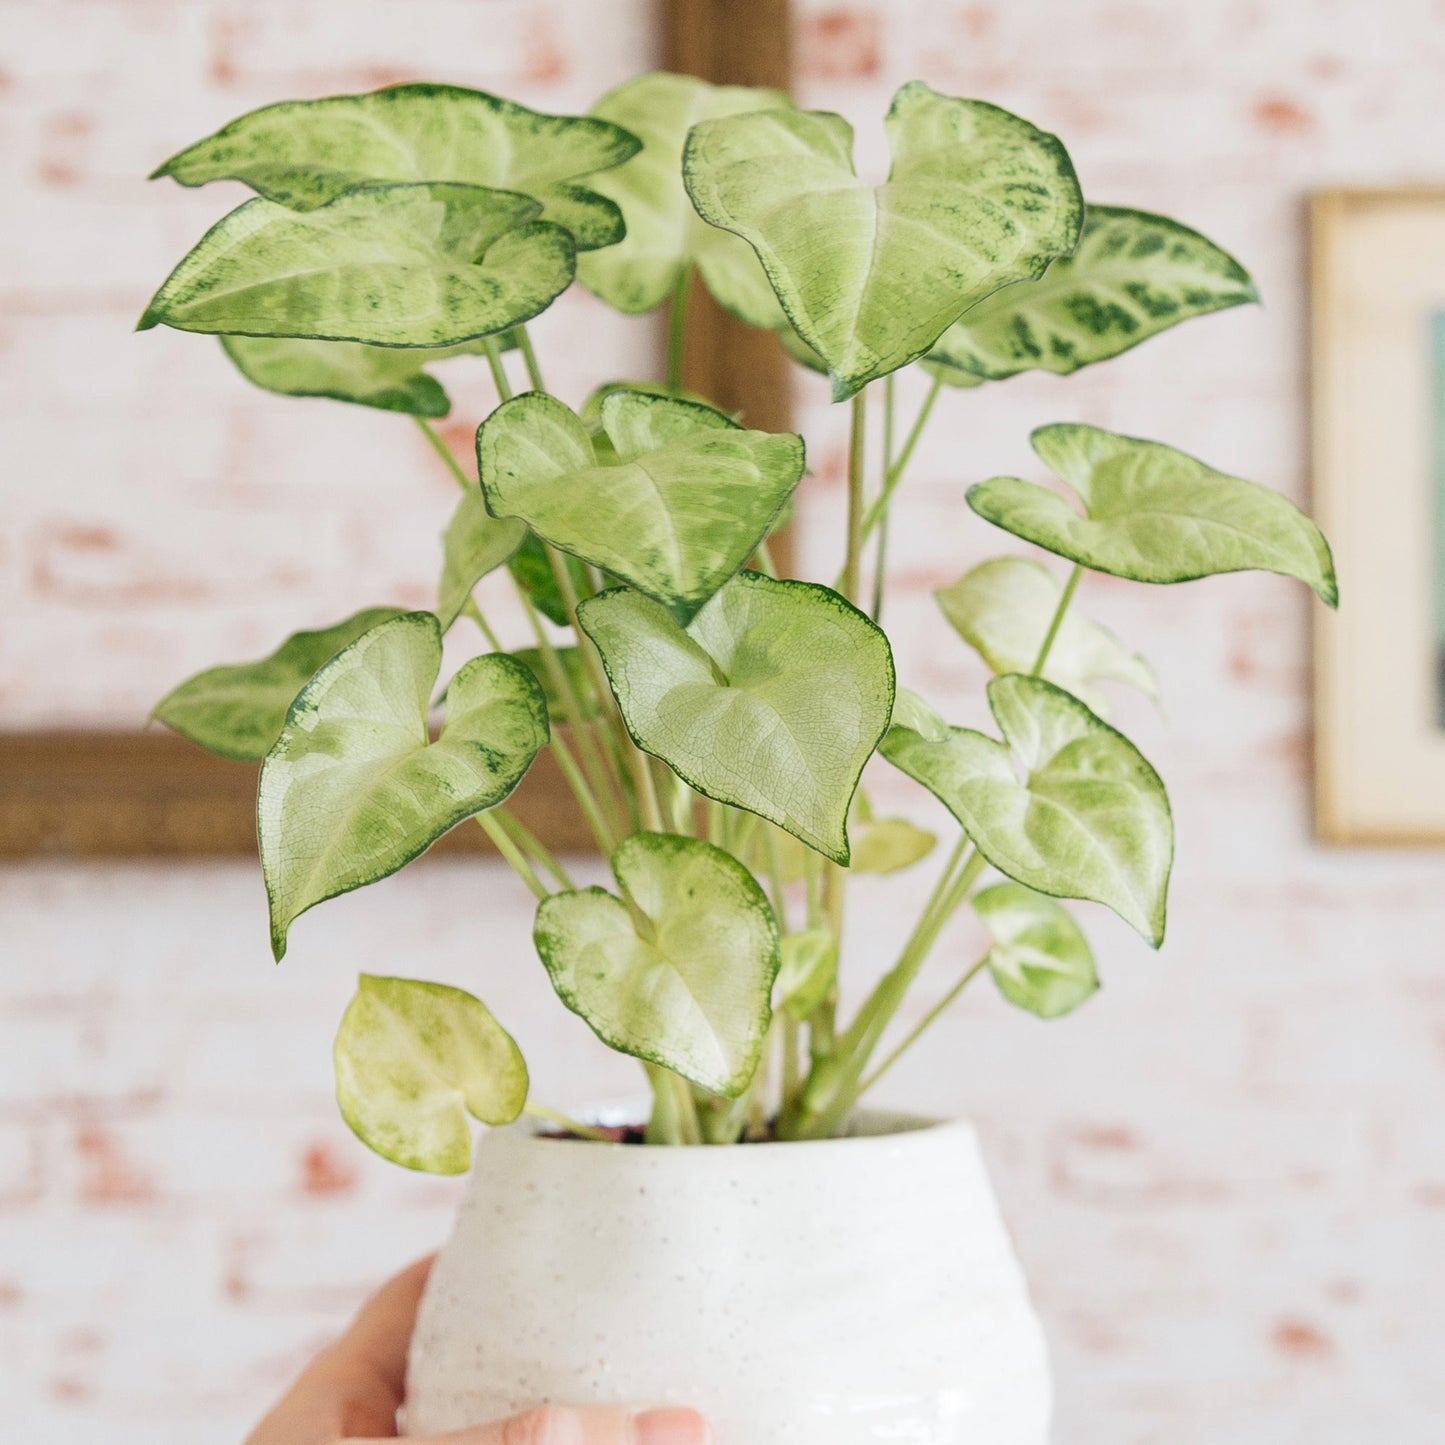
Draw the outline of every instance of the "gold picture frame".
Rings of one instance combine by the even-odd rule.
[[[1318,838],[1334,845],[1445,845],[1445,187],[1324,191],[1311,205],[1313,476],[1315,514],[1334,546],[1343,599],[1339,613],[1318,613],[1315,625],[1315,819]]]

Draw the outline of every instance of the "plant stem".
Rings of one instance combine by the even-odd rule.
[[[529,333],[525,325],[517,327],[519,344],[532,391],[545,392],[546,388],[542,378]]]
[[[469,491],[475,484],[457,461],[450,449],[441,438],[428,420],[414,415],[413,420],[421,432],[463,491]]]
[[[975,851],[954,875],[955,861],[962,856],[957,848],[894,968],[879,982],[841,1042],[839,1067],[827,1079],[826,1097],[809,1102],[805,1089],[805,1106],[798,1137],[819,1138],[831,1136],[842,1124],[860,1096],[859,1082],[883,1033],[897,1011],[947,921],[986,865],[983,855]]]
[[[880,522],[907,468],[942,388],[942,382],[936,376],[899,454],[886,475],[883,487],[868,509],[862,521],[862,540],[866,541]]]
[[[654,1093],[654,1109],[646,1131],[646,1143],[651,1144],[678,1145],[696,1145],[702,1143],[702,1133],[695,1100],[690,1087],[684,1079],[663,1066],[649,1062],[644,1065]]]
[[[756,551],[756,559],[761,570],[766,576],[776,579],[779,575],[767,541],[766,539],[759,542]]]
[[[489,812],[477,814],[477,820],[504,859],[511,865],[537,899],[541,901],[549,896],[549,891],[541,881],[532,865],[509,835],[506,830]]]
[[[1030,671],[1030,675],[1036,677],[1041,675],[1080,579],[1082,571],[1082,564],[1075,564],[1061,594],[1060,599],[1038,654]]]
[[[512,400],[513,391],[505,371],[500,346],[495,336],[489,336],[483,339],[485,351],[496,389],[502,402]]]
[[[492,811],[508,830],[528,856],[550,873],[564,889],[573,890],[577,886],[561,863],[520,820],[502,805]]]
[[[878,540],[875,554],[871,614],[875,623],[880,621],[885,589],[890,512],[885,509],[878,530]],[[889,373],[884,381],[883,459],[885,484],[894,464],[895,384],[896,373]]]
[[[561,1112],[544,1105],[528,1102],[524,1107],[523,1113],[551,1124],[569,1134],[588,1140],[606,1143],[616,1142],[612,1137],[603,1131],[575,1120]]]
[[[681,390],[688,305],[692,279],[692,266],[684,267],[673,290],[670,307],[668,342],[666,365],[666,386],[674,392]]]
[[[892,1068],[925,1031],[943,1014],[979,972],[987,966],[988,954],[968,969],[962,977],[924,1016],[894,1050],[870,1073],[858,1085],[857,1093],[860,1097],[874,1086],[887,1071]]]
[[[851,406],[848,478],[848,506],[846,551],[840,589],[845,597],[856,603],[859,593],[859,575],[866,462],[866,387],[853,395]]]
[[[496,634],[486,620],[474,598],[469,596],[462,609],[462,613],[472,619],[483,633],[485,639],[495,652],[505,651]]]

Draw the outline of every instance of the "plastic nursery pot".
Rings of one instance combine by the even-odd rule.
[[[894,1439],[916,1445],[1046,1445],[1052,1394],[1044,1339],[969,1124],[862,1111],[845,1139],[729,1147],[655,1148],[548,1138],[520,1125],[483,1137],[455,1228],[432,1273],[412,1345],[406,1426],[415,1435],[455,1430],[540,1404],[691,1404],[709,1415],[720,1445],[854,1445]],[[640,1117],[636,1108],[594,1111],[595,1122],[622,1124]]]

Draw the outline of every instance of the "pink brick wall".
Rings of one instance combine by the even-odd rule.
[[[1441,856],[1318,851],[1308,835],[1307,598],[1279,579],[1244,576],[1154,594],[1090,579],[1081,600],[1155,660],[1168,720],[1125,702],[1118,716],[1173,785],[1181,842],[1169,945],[1158,959],[1103,917],[1088,917],[1107,987],[1072,1023],[1040,1026],[980,990],[890,1080],[895,1100],[976,1117],[1058,1355],[1060,1445],[1435,1445],[1445,1414],[1445,869]],[[574,109],[648,59],[649,11],[639,0],[287,0],[5,0],[0,9],[0,148],[8,223],[0,237],[0,616],[0,725],[139,720],[167,682],[208,660],[260,650],[297,621],[324,621],[378,598],[425,603],[449,487],[403,420],[250,393],[205,340],[128,329],[164,269],[231,198],[139,183],[157,158],[249,105],[419,75],[492,86],[553,109]],[[328,1042],[358,969],[429,973],[480,990],[529,1050],[540,1094],[559,1103],[633,1088],[634,1073],[557,1006],[530,954],[527,898],[485,867],[429,865],[309,915],[283,969],[268,964],[259,879],[241,867],[33,867],[0,872],[0,1375],[16,1436],[63,1445],[229,1441],[379,1274],[438,1241],[456,1192],[376,1164],[349,1139],[330,1102]],[[1010,106],[1065,134],[1091,197],[1171,211],[1233,248],[1255,269],[1268,306],[1204,321],[1071,383],[1036,377],[949,399],[909,478],[894,547],[901,584],[888,609],[902,674],[968,719],[977,716],[978,672],[934,615],[927,591],[999,544],[960,504],[965,484],[998,471],[1036,472],[1025,437],[1038,422],[1081,418],[1173,441],[1227,468],[1305,496],[1303,195],[1316,185],[1440,179],[1445,12],[1420,3],[911,3],[840,5],[799,5],[803,99],[843,110],[859,125],[865,165],[883,163],[873,126],[895,84],[913,76]],[[544,328],[544,358],[565,394],[646,359],[650,334],[581,302]],[[819,474],[804,510],[803,569],[825,577],[840,524],[842,418],[806,386],[803,412]],[[856,888],[854,972],[878,970],[923,876],[898,889]],[[961,924],[928,981],[977,945]]]

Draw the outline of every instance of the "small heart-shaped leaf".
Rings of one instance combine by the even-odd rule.
[[[467,1114],[489,1125],[503,1125],[519,1117],[530,1086],[525,1062],[515,1043],[478,999],[459,989],[434,983],[361,975],[356,993],[343,1017],[334,1050],[338,1102],[345,1122],[371,1151],[406,1168],[440,1174],[460,1174],[469,1167],[472,1140]]]
[[[771,1016],[770,995],[779,964],[777,925],[767,899],[749,872],[729,854],[703,841],[646,832],[624,840],[611,859],[622,899],[596,887],[549,896],[538,907],[534,936],[537,950],[561,999],[611,1047],[664,1066],[712,1092],[736,1097],[753,1077]]]
[[[1021,557],[1001,557],[973,567],[950,586],[934,593],[945,616],[967,643],[977,651],[995,675],[1029,672],[1058,608],[1062,588],[1045,566]],[[1158,699],[1157,681],[1148,663],[1139,655],[1129,653],[1108,629],[1067,611],[1049,650],[1043,676],[1084,701],[1097,715],[1107,716],[1108,699],[1093,685],[1101,681],[1118,681],[1134,687],[1152,699]]]
[[[1089,568],[1142,582],[1168,584],[1242,570],[1268,570],[1307,582],[1329,606],[1337,606],[1338,594],[1330,548],[1317,526],[1286,498],[1264,487],[1218,472],[1174,448],[1082,425],[1058,424],[1037,428],[1031,439],[1036,454],[1069,485],[1084,506],[1084,516],[1053,490],[1018,478],[999,477],[971,487],[967,504],[982,517],[1014,535]]]
[[[435,349],[367,346],[359,343],[270,337],[221,336],[223,347],[239,371],[256,386],[287,396],[326,398],[427,418],[446,417],[451,402],[441,384],[423,369],[430,364],[477,351],[477,344]]]
[[[690,133],[684,156],[684,180],[701,217],[746,239],[754,248],[793,327],[828,364],[838,401],[924,354],[963,312],[1003,286],[1040,275],[1050,261],[1074,248],[1084,209],[1072,166],[1059,140],[993,105],[943,96],[919,81],[900,89],[885,120],[894,162],[885,185],[869,187],[853,171],[851,128],[832,113],[773,110],[701,122]]]
[[[642,151],[619,167],[589,179],[589,185],[621,207],[627,234],[618,244],[579,260],[579,280],[609,305],[628,314],[650,311],[672,295],[688,270],[695,267],[718,302],[751,325],[774,330],[785,320],[758,258],[743,240],[706,224],[698,216],[682,184],[682,152],[689,129],[699,120],[792,105],[781,91],[717,86],[690,76],[656,72],[625,83],[598,102],[593,114],[623,127],[642,141]]]
[[[602,118],[549,115],[486,93],[449,85],[417,83],[394,86],[369,93],[274,104],[248,113],[167,161],[154,173],[193,187],[218,179],[240,180],[264,197],[298,211],[317,208],[358,187],[381,182],[454,182],[523,193],[545,206],[545,217],[571,231],[579,248],[610,246],[624,235],[621,216],[613,202],[577,182],[578,178],[621,164],[639,150],[639,140]]]
[[[506,562],[517,552],[527,537],[527,529],[521,522],[493,517],[479,488],[468,488],[463,494],[443,536],[444,563],[438,586],[437,614],[444,630],[449,628],[460,614],[481,579]]]
[[[880,749],[887,759],[932,792],[952,812],[985,859],[1009,877],[1042,893],[1105,903],[1157,948],[1164,936],[1167,887],[1173,852],[1173,830],[1167,796],[1160,778],[1132,744],[1071,695],[1040,679],[1013,674],[994,679],[988,686],[989,703],[1006,743],[957,727],[945,741],[931,742],[910,728],[894,727]]]
[[[288,928],[307,908],[398,871],[455,825],[507,798],[549,736],[544,694],[525,665],[501,653],[474,658],[457,672],[448,686],[446,722],[436,743],[429,742],[426,714],[441,664],[441,628],[431,613],[408,613],[376,626],[326,664],[295,699],[280,737],[262,767],[258,798],[258,827],[262,865],[270,901],[273,950],[278,960],[284,955]]]
[[[264,198],[246,202],[215,225],[180,263],[154,297],[137,327],[142,330],[161,324],[193,332],[362,342],[381,346],[443,348],[512,328],[539,314],[572,282],[576,251],[570,234],[552,223],[533,220],[539,203],[514,193],[453,184],[377,186],[350,192],[314,211],[299,213]]]
[[[1001,993],[1013,1004],[1046,1020],[1063,1016],[1079,1006],[1100,987],[1094,960],[1086,939],[1071,915],[1057,901],[1010,881],[983,890],[970,901],[995,940],[987,958],[990,970]]]
[[[810,929],[802,932],[783,935],[780,945],[781,964],[776,981],[777,1007],[799,1022],[806,1020],[826,998],[837,981],[839,954],[837,940],[829,929]]]
[[[1116,356],[1184,320],[1259,300],[1252,280],[1235,259],[1201,235],[1162,216],[1123,208],[1089,205],[1077,250],[1054,261],[1040,279],[1005,289],[979,302],[950,327],[927,355],[926,366],[946,381],[971,385],[1036,370],[1063,375]]]
[[[383,622],[400,615],[401,608],[374,608],[361,611],[328,629],[295,633],[268,657],[254,662],[211,667],[180,684],[157,705],[153,716],[163,724],[214,754],[235,760],[260,761],[275,744],[298,693],[319,668],[356,639]]]
[[[891,649],[880,628],[838,594],[816,584],[776,580],[742,571],[683,629],[662,606],[625,588],[604,592],[582,603],[578,621],[599,650],[626,726],[640,748],[657,756],[704,796],[759,814],[841,864],[849,861],[846,820],[862,769],[889,725],[895,681]]]
[[[582,420],[556,398],[531,391],[500,406],[479,429],[477,443],[480,479],[489,509],[495,516],[519,518],[546,542],[602,568],[666,606],[685,623],[750,557],[803,474],[803,443],[798,436],[745,430],[714,410],[688,402],[628,390],[611,392],[600,404],[600,417],[607,448],[597,447]]]

